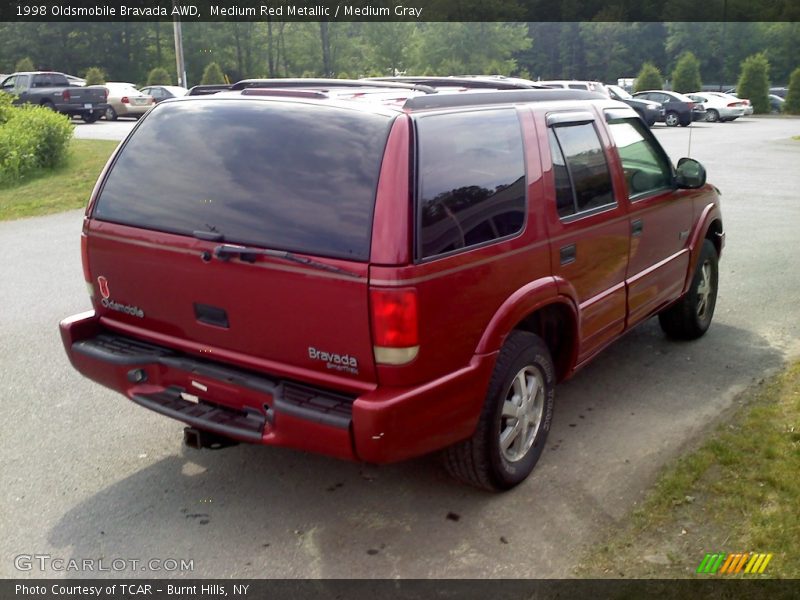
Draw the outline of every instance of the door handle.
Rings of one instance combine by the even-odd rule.
[[[643,231],[643,219],[636,219],[631,222],[631,232],[632,236],[640,236]]]
[[[560,248],[560,263],[562,266],[565,265],[570,264],[576,261],[576,244],[570,244]]]

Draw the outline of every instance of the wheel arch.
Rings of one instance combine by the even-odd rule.
[[[499,350],[510,333],[516,330],[529,332],[538,335],[548,347],[556,370],[556,380],[560,381],[569,376],[575,364],[577,356],[579,334],[577,300],[561,292],[557,278],[547,277],[530,283],[511,295],[497,311],[487,327],[476,349],[476,353],[487,353]]]

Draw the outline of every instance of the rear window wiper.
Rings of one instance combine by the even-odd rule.
[[[266,249],[230,244],[222,244],[215,247],[213,255],[220,260],[226,261],[237,254],[241,261],[250,262],[254,262],[256,256],[266,256],[300,264],[310,267],[356,278],[361,278],[360,274],[308,258],[299,256],[287,251],[270,249]]]

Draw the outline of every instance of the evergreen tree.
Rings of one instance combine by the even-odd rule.
[[[748,98],[753,106],[755,114],[767,113],[771,110],[768,97],[769,91],[769,81],[768,77],[769,69],[769,63],[766,56],[762,53],[749,56],[742,64],[742,69],[737,88],[737,94],[739,98]]]
[[[642,67],[637,77],[635,85],[635,90],[636,92],[648,90],[659,90],[663,88],[663,76],[657,67],[650,62],[646,62]]]
[[[789,89],[786,97],[786,101],[783,107],[783,112],[790,114],[800,114],[800,68],[797,68],[791,73],[789,83]]]
[[[212,84],[222,84],[226,83],[222,70],[216,62],[212,62],[207,65],[203,73],[201,84],[205,85]]]
[[[21,72],[26,71],[35,71],[36,69],[32,60],[29,56],[21,59],[17,62],[15,67],[15,71]]]
[[[101,68],[97,67],[90,67],[85,74],[86,85],[100,85],[106,83],[106,74]]]
[[[701,90],[700,66],[699,62],[693,53],[687,51],[681,55],[672,74],[672,89],[676,92],[683,93],[687,93]]]
[[[147,81],[147,86],[158,85],[172,85],[172,79],[168,71],[160,66],[152,69],[149,73]]]

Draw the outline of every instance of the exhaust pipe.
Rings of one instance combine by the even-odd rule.
[[[209,432],[190,427],[185,427],[184,430],[183,442],[185,446],[198,450],[205,448],[213,450],[217,450],[232,446],[238,445],[239,442],[230,438]]]

